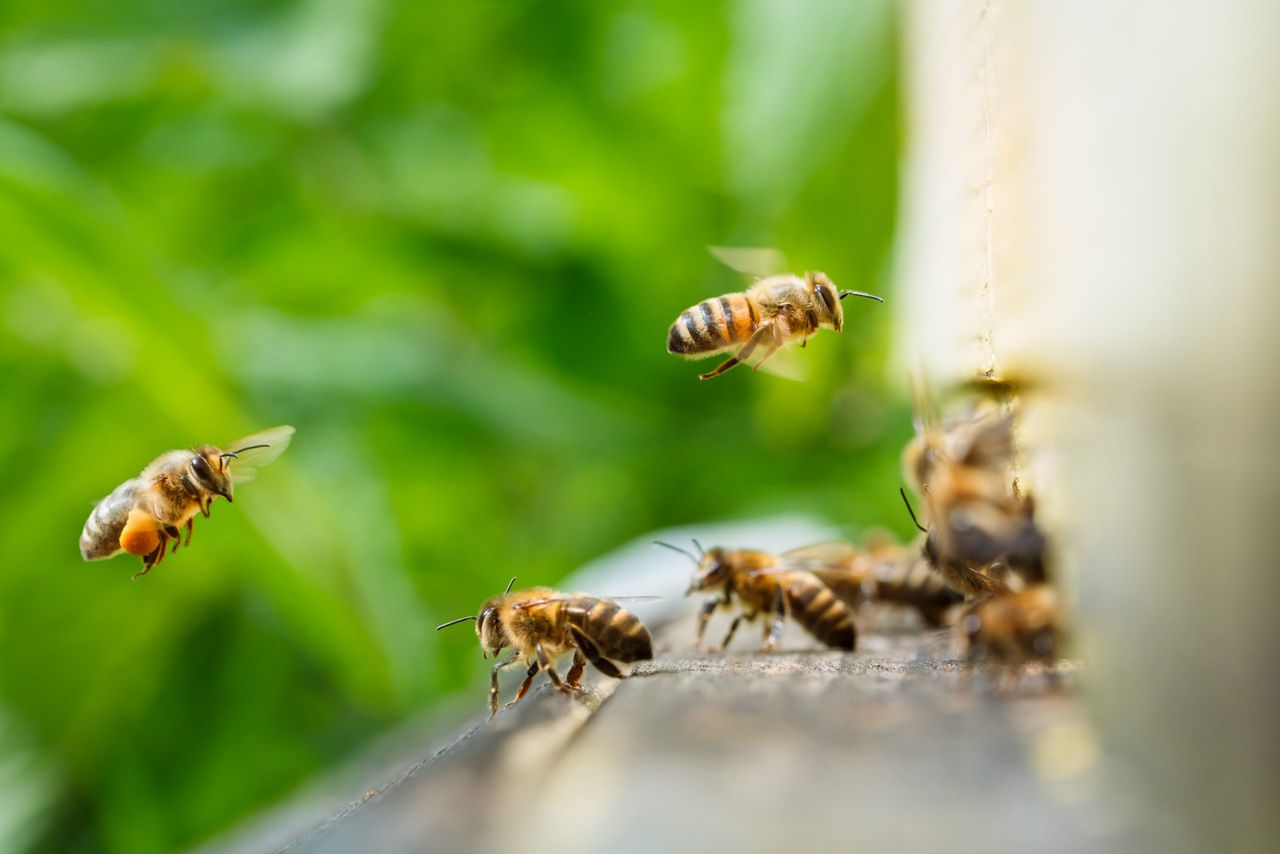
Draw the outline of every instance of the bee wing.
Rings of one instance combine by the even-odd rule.
[[[796,347],[789,347],[779,350],[764,363],[757,366],[758,370],[786,380],[797,382],[804,382],[808,377],[810,363],[801,356]]]
[[[812,568],[800,568],[789,566],[777,566],[779,567],[757,569],[747,573],[752,578],[774,578],[785,590],[789,590],[791,583],[804,575],[840,595],[843,588],[847,586],[858,586],[853,581],[853,576],[847,573],[841,573],[836,569],[816,567]]]
[[[1008,467],[1013,457],[1013,413],[988,413],[975,417],[957,439],[957,456],[964,465],[974,466],[1002,472]]]
[[[782,567],[809,571],[815,568],[845,567],[857,557],[857,549],[851,544],[841,541],[830,541],[793,549],[783,553],[779,556]]]
[[[783,577],[794,574],[813,574],[810,570],[781,566],[754,569],[746,573],[749,577],[757,578],[778,577]]]
[[[256,476],[257,469],[272,462],[286,450],[295,431],[294,426],[282,425],[241,438],[226,446],[226,451],[237,453],[237,457],[230,460],[233,482],[238,484],[250,481]]]
[[[786,257],[776,248],[748,247],[708,246],[711,255],[731,269],[754,278],[762,278],[787,272]]]
[[[657,596],[593,596],[593,598],[620,604],[665,601],[667,597]],[[513,610],[522,610],[554,603],[569,601],[579,596],[567,595],[526,601],[511,606]]]

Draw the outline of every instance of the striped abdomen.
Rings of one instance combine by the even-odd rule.
[[[917,609],[925,620],[936,625],[941,625],[945,611],[965,598],[948,585],[946,579],[922,558],[908,561],[902,560],[878,564],[875,569],[875,584],[876,598],[880,601],[908,606]]]
[[[759,325],[760,313],[753,301],[745,293],[735,293],[704,301],[683,312],[669,328],[668,351],[677,354],[709,354],[744,344]]]
[[[602,658],[624,663],[653,659],[652,643],[648,630],[638,618],[612,601],[586,596],[576,596],[567,601],[565,614],[566,622],[591,644]],[[592,651],[584,650],[590,659]]]
[[[142,483],[140,479],[134,478],[123,483],[95,506],[84,526],[80,539],[81,556],[86,560],[107,559],[121,551],[120,536],[126,524],[130,511],[134,506]]]
[[[856,642],[856,632],[851,611],[836,595],[813,574],[806,572],[789,572],[783,582],[791,614],[815,639],[833,648],[854,650]]]

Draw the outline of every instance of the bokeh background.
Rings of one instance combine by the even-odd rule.
[[[469,632],[434,634],[434,624],[470,611],[517,573],[524,584],[553,583],[590,558],[663,525],[803,511],[855,531],[874,523],[907,532],[897,495],[897,452],[912,428],[887,360],[900,130],[897,22],[887,2],[508,2],[8,0],[0,10],[0,540],[0,849],[149,852],[194,845],[285,796],[389,727],[486,676]],[[840,286],[886,294],[889,307],[852,300],[844,334],[819,336],[803,354],[804,384],[740,370],[707,384],[664,348],[667,325],[686,306],[744,283],[707,254],[708,244],[780,246],[796,269],[825,269]],[[92,503],[165,449],[237,437],[280,422],[298,427],[290,452],[197,527],[194,545],[132,584],[133,558],[83,564],[75,543]]]

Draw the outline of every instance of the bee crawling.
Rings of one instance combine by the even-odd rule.
[[[220,496],[232,502],[234,485],[252,480],[258,467],[273,461],[287,448],[295,429],[290,426],[279,426],[228,444],[227,452],[207,443],[188,450],[172,450],[156,458],[137,477],[127,480],[98,502],[84,525],[80,539],[80,550],[84,560],[97,560],[111,557],[123,551],[143,558],[143,568],[133,578],[146,574],[165,557],[167,544],[172,541],[175,552],[181,540],[181,528],[186,527],[185,545],[190,543],[195,513],[201,512],[207,519],[213,499]]]
[[[770,652],[776,649],[786,618],[791,615],[817,640],[829,647],[847,650],[855,649],[857,634],[851,609],[812,571],[790,568],[784,558],[757,550],[712,548],[704,551],[695,540],[700,557],[666,543],[656,543],[691,558],[697,567],[687,594],[701,591],[714,592],[716,596],[706,601],[699,615],[694,646],[700,649],[709,619],[718,609],[739,609],[718,651],[726,649],[743,620],[765,619],[763,651]]]
[[[629,665],[653,658],[651,637],[643,622],[612,600],[577,594],[564,594],[543,586],[513,593],[514,576],[503,595],[490,598],[482,605],[478,615],[459,618],[437,626],[437,630],[473,619],[484,657],[497,657],[506,646],[515,647],[511,655],[495,664],[491,672],[489,699],[492,718],[499,711],[499,671],[518,664],[529,667],[516,695],[505,707],[513,706],[526,694],[538,672],[544,670],[557,691],[576,694],[588,661],[607,676],[620,679],[628,675]],[[562,680],[555,668],[556,659],[573,652],[572,664]],[[632,601],[650,597],[626,597]]]
[[[1056,590],[1048,584],[1036,584],[1019,592],[993,596],[965,606],[955,627],[955,644],[968,663],[986,662],[1004,670],[1006,674],[1017,674],[1025,663],[1036,662],[1045,666],[1051,666],[1059,657],[1062,631],[1062,606]]]

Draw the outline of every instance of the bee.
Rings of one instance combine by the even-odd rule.
[[[1028,662],[1052,663],[1057,657],[1062,621],[1061,607],[1056,589],[1047,584],[1036,584],[1018,592],[994,596],[966,606],[956,623],[956,642],[966,660],[972,663],[985,660],[1010,668],[1017,668]]]
[[[870,605],[894,605],[914,610],[929,626],[944,626],[948,610],[964,600],[917,550],[888,539],[869,538],[861,550],[846,542],[829,542],[792,550],[782,554],[779,561],[787,567],[811,572],[846,604],[855,609]]]
[[[766,552],[746,549],[728,550],[719,547],[704,551],[694,540],[701,557],[666,543],[656,543],[692,559],[697,568],[686,595],[702,592],[712,592],[718,594],[705,602],[699,614],[694,644],[695,649],[701,648],[708,622],[717,609],[738,609],[734,617],[718,651],[726,650],[742,620],[764,619],[762,649],[768,653],[776,649],[786,618],[790,615],[817,640],[830,647],[847,650],[855,649],[857,633],[850,608],[812,572],[790,568],[776,556]]]
[[[803,276],[787,273],[758,278],[746,292],[732,293],[703,301],[683,312],[669,328],[667,347],[669,353],[692,358],[701,358],[736,349],[735,354],[698,378],[705,380],[720,375],[749,358],[758,347],[763,347],[763,354],[752,369],[757,369],[783,346],[798,341],[802,346],[823,327],[841,332],[844,319],[841,300],[851,295],[883,302],[881,297],[857,291],[837,289],[824,272],[806,272]],[[782,260],[769,250],[713,249],[721,259],[742,271],[743,265],[735,262],[734,257],[753,252],[766,253],[771,260],[760,266],[782,266]]]
[[[1034,502],[1013,487],[1013,413],[987,411],[954,420],[942,428],[927,424],[903,452],[904,473],[924,498],[930,528],[920,524],[907,501],[908,509],[918,529],[925,533],[924,555],[955,589],[972,597],[1011,591],[1010,571],[1026,583],[1038,583],[1045,579],[1044,560],[1045,540],[1034,520]]]
[[[122,551],[142,557],[143,567],[133,578],[146,574],[165,558],[167,545],[173,541],[175,552],[181,540],[181,528],[186,527],[185,546],[190,544],[196,512],[209,518],[212,501],[219,496],[233,502],[234,486],[253,479],[257,468],[276,459],[288,446],[294,431],[292,426],[279,426],[229,444],[226,452],[211,444],[200,445],[188,450],[171,450],[154,459],[137,477],[129,479],[99,501],[87,519],[80,538],[80,551],[85,561],[111,558]]]
[[[609,677],[620,679],[626,676],[632,663],[653,659],[651,636],[642,621],[612,600],[577,594],[564,594],[543,586],[512,593],[514,576],[503,594],[484,601],[477,616],[467,616],[441,624],[437,630],[473,619],[483,656],[497,657],[506,646],[514,647],[511,655],[495,664],[491,672],[489,699],[491,718],[499,709],[499,671],[518,664],[527,666],[527,673],[515,696],[505,707],[513,706],[526,694],[538,672],[545,671],[556,689],[565,693],[577,693],[587,661]],[[563,680],[555,669],[555,661],[572,651],[573,660]],[[625,597],[632,602],[651,597]]]

